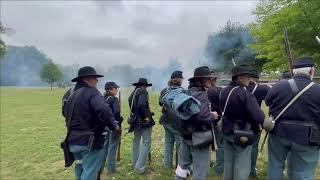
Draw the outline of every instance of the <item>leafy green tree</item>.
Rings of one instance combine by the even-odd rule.
[[[244,25],[237,23],[233,23],[229,20],[226,25],[218,30],[218,32],[213,33],[208,36],[205,52],[207,58],[210,62],[209,63],[216,71],[221,72],[229,73],[234,64],[247,64],[253,66],[259,70],[260,70],[264,63],[265,63],[266,59],[256,59],[256,54],[250,46],[255,41],[250,32],[248,27]]]
[[[6,46],[3,40],[1,38],[0,40],[0,60],[4,57]]]
[[[51,61],[48,63],[43,65],[40,75],[42,81],[47,82],[51,87],[51,91],[52,89],[53,83],[54,83],[62,79],[63,78],[63,74],[62,73],[59,69],[58,66]]]
[[[256,15],[256,22],[251,25],[251,31],[257,42],[252,46],[258,53],[258,58],[266,58],[271,60],[263,67],[268,71],[274,71],[278,70],[282,71],[288,69],[287,60],[284,45],[284,29],[287,29],[293,59],[306,55],[311,56],[319,63],[320,61],[320,46],[315,38],[316,35],[320,36],[320,4],[318,0],[272,0],[268,1],[261,1],[258,5],[253,13]]]
[[[6,34],[8,35],[14,33],[14,30],[11,28],[5,27],[0,21],[0,35],[2,34]],[[0,37],[0,60],[2,60],[6,52],[6,46],[5,42],[1,39],[1,35]]]
[[[1,38],[1,35],[0,38],[0,61],[4,56],[6,48],[6,46],[4,42]],[[4,34],[6,30],[5,29],[5,28],[1,23],[0,21],[0,34]]]

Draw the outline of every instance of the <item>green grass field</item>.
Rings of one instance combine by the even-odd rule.
[[[1,167],[0,172],[1,174],[0,179],[74,179],[73,168],[65,169],[62,152],[59,146],[60,142],[64,139],[66,132],[65,124],[61,114],[61,98],[64,93],[65,89],[55,89],[53,92],[48,89],[29,89],[7,88],[1,88]],[[173,179],[174,173],[174,169],[165,169],[162,164],[163,158],[163,154],[164,134],[162,126],[158,124],[160,109],[158,105],[158,92],[150,92],[151,102],[151,107],[155,114],[156,125],[154,128],[152,136],[152,161],[149,166],[151,174],[144,176],[139,176],[134,174],[131,169],[130,159],[132,138],[132,133],[122,138],[121,160],[118,164],[117,172],[113,178],[118,179]],[[258,179],[265,179],[266,175],[266,165],[267,153],[265,150],[264,154],[259,156],[258,167]],[[127,120],[128,112],[127,97],[128,93],[123,92],[122,95],[122,114]],[[214,175],[213,168],[210,173],[210,179],[218,179],[222,177]],[[320,169],[318,166],[317,176],[320,180]],[[123,125],[127,126],[125,120]],[[105,180],[108,177],[104,176]]]

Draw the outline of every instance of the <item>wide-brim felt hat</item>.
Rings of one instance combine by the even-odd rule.
[[[152,86],[152,83],[148,83],[147,79],[145,78],[139,78],[138,82],[131,84],[134,86]]]
[[[255,69],[250,69],[250,73],[251,71],[250,76],[250,77],[255,78],[259,78],[260,76],[259,72]]]
[[[103,75],[97,74],[97,73],[93,67],[87,66],[83,66],[85,67],[81,67],[78,71],[78,76],[72,79],[71,81],[74,82],[78,82],[81,78],[86,77],[92,76],[97,78],[101,77],[105,77]]]
[[[209,78],[218,78],[213,71],[210,71],[209,67],[205,66],[200,66],[202,67],[199,67],[194,70],[194,74],[192,78],[189,79],[189,81],[194,79]]]
[[[238,66],[234,66],[231,71],[231,73],[232,77],[240,75],[244,75],[246,74],[250,76],[252,75],[252,71],[251,71],[249,66],[247,65],[236,65]]]

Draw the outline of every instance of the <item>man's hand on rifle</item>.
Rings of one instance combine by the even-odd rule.
[[[213,117],[215,120],[219,118],[219,114],[215,111],[210,113],[214,116]]]
[[[119,127],[115,130],[114,130],[112,134],[113,134],[113,137],[117,137],[121,136],[121,134],[122,130],[120,125],[117,126]]]

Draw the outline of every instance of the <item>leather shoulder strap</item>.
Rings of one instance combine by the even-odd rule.
[[[110,97],[109,95],[105,101],[109,104],[108,100],[109,100],[111,96]]]
[[[278,118],[279,120],[279,118],[292,104],[305,92],[315,83],[313,82],[312,82],[308,85],[293,98],[287,105],[278,115],[274,120],[274,123]]]
[[[221,120],[222,118],[223,117],[228,103],[231,95],[234,90],[238,88],[239,88],[239,86],[235,86],[237,87],[232,88],[227,97],[227,99],[222,113]],[[221,97],[221,92],[220,94],[220,99]]]
[[[72,92],[67,100],[67,101],[71,101],[70,108],[68,112],[67,111],[66,121],[68,133],[69,135],[71,121],[73,113],[74,107],[76,103],[77,99],[78,100],[82,93],[84,89],[83,87],[75,91],[73,91],[73,89],[69,92]]]
[[[299,90],[294,80],[295,79],[291,79],[289,80],[288,81],[290,86],[293,92],[296,94],[300,91]]]
[[[141,89],[139,88],[137,88],[134,92],[132,97],[130,110],[130,114],[132,114],[133,106],[136,95],[137,91]]]
[[[257,89],[258,86],[257,82],[254,87],[254,88],[251,93],[254,94]]]

